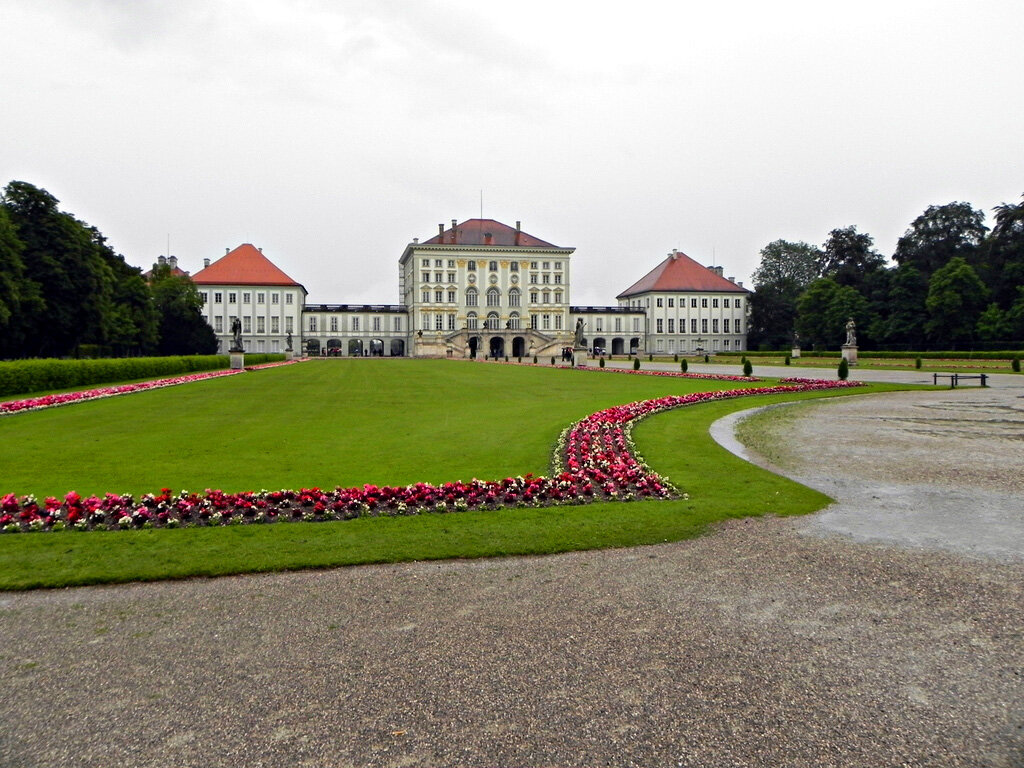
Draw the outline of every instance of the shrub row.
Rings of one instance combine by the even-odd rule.
[[[209,355],[205,356],[183,356],[65,360],[61,359],[40,359],[0,362],[0,396],[17,395],[173,375],[227,368],[230,364],[229,355]],[[247,366],[283,360],[284,354],[246,354],[245,360]]]
[[[859,358],[874,359],[913,359],[918,357],[926,359],[971,360],[1011,360],[1016,356],[1024,354],[1023,351],[866,351],[860,350]],[[790,354],[789,350],[783,351],[772,351],[720,352],[714,353],[716,357],[782,357]],[[801,358],[828,358],[837,359],[841,357],[841,351],[818,351],[802,350]]]

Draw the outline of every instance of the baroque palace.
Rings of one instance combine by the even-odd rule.
[[[241,245],[191,276],[204,301],[204,316],[217,335],[222,353],[230,347],[232,320],[240,319],[245,351],[279,353],[289,348],[316,356],[524,357],[560,355],[572,343],[577,320],[582,318],[587,347],[596,354],[692,354],[745,349],[748,291],[717,267],[706,268],[677,250],[618,296],[615,306],[571,306],[572,248],[558,247],[514,227],[486,218],[439,225],[437,234],[421,243],[417,237],[406,246],[399,260],[399,305],[306,304],[307,291],[250,243]]]

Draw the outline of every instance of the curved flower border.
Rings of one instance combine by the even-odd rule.
[[[322,521],[368,517],[588,503],[603,500],[663,499],[684,496],[677,488],[650,468],[636,450],[631,437],[632,426],[650,415],[696,403],[755,395],[858,387],[860,382],[784,379],[776,386],[714,391],[645,400],[604,409],[569,426],[560,436],[554,454],[551,477],[527,475],[495,481],[458,481],[435,485],[420,483],[404,486],[367,486],[324,490],[318,488],[232,493],[208,489],[202,493],[164,489],[158,494],[146,494],[137,499],[130,495],[108,494],[83,498],[73,491],[60,500],[51,496],[40,502],[32,495],[17,497],[12,492],[0,498],[0,532],[121,529],[267,523],[283,520]]]
[[[0,416],[11,415],[24,412],[40,410],[128,394],[239,374],[244,371],[235,369],[224,369],[136,383],[71,392],[47,395],[19,400],[0,402]],[[288,361],[280,361],[245,367],[245,372],[302,362],[302,358]]]

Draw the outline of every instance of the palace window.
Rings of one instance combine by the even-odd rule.
[[[561,314],[557,314],[554,316],[555,326],[555,330],[562,330],[562,321],[563,319]]]
[[[498,270],[498,262],[496,261],[490,261],[489,264],[489,271],[492,272],[497,272]]]
[[[422,292],[422,303],[429,303],[430,301],[430,292],[429,290],[425,290],[423,291]]]
[[[595,332],[603,332],[603,319],[599,317],[595,319]]]
[[[403,319],[399,316],[395,316],[393,319],[393,332],[401,332],[402,328],[402,322],[400,321]]]
[[[667,306],[670,307],[674,307],[674,298],[671,297],[667,299]]]
[[[554,276],[554,283],[557,284],[561,284],[562,280],[562,274],[560,273],[555,273]]]
[[[617,316],[614,320],[614,324],[615,332],[621,332],[622,319]]]
[[[697,298],[691,298],[691,308],[697,308],[698,304],[697,303]]]
[[[476,271],[476,261],[474,260],[469,260],[467,266],[467,270],[470,271]]]
[[[548,314],[544,314],[542,317],[542,330],[551,330],[551,316]]]
[[[690,321],[690,327],[691,325],[690,332],[693,334],[697,333],[697,319],[693,317]]]
[[[466,305],[476,307],[474,306],[478,306],[478,293],[475,288],[467,289],[466,296]]]
[[[702,298],[701,301],[701,307],[703,308],[707,308],[708,306],[708,299],[706,298]]]
[[[285,295],[285,303],[290,305],[293,304],[293,294],[289,293],[288,293],[286,294]]]
[[[454,272],[448,272],[447,275],[447,282],[452,283],[456,282],[456,273]]]
[[[309,319],[308,326],[309,331],[313,333],[317,332],[317,318],[314,316],[310,316]]]
[[[453,304],[456,300],[456,290],[450,289],[447,293],[447,301]]]
[[[536,304],[538,301],[538,292],[534,291],[531,291],[530,295],[530,299],[531,303]]]
[[[663,299],[659,296],[656,300],[656,307],[660,307],[659,308],[663,306]]]
[[[271,317],[271,333],[276,334],[280,332],[280,318],[276,316]]]
[[[214,303],[217,304],[221,304],[222,302],[223,296],[221,292],[214,292]]]
[[[712,299],[712,307],[714,308],[718,308],[719,306],[719,300],[717,297]]]
[[[223,333],[223,317],[219,315],[214,317],[214,329],[216,333]]]
[[[455,330],[455,324],[456,318],[454,314],[448,314],[447,317],[447,330],[451,331]]]
[[[442,282],[443,278],[443,273],[439,272],[435,272],[437,273],[434,273],[434,283],[438,283]]]
[[[207,304],[208,300],[208,293],[204,291],[200,293],[201,301],[203,305]]]
[[[257,316],[256,320],[257,324],[256,328],[256,332],[261,334],[266,332],[265,325],[265,316]]]
[[[514,261],[510,263],[510,271],[514,272],[518,272],[519,270],[519,263],[516,261]]]
[[[531,273],[530,276],[530,283],[533,284],[537,284],[538,282],[538,277],[536,273]]]
[[[701,332],[703,333],[707,333],[708,331],[708,320],[706,319],[702,319],[701,322]]]
[[[293,331],[293,317],[289,316],[285,318],[285,330],[289,333]]]
[[[544,292],[543,293],[543,303],[547,304],[550,303],[550,292],[546,291]]]
[[[730,299],[728,298],[724,298],[723,301],[723,308],[729,308],[730,306]]]
[[[352,331],[357,333],[360,329],[360,317],[352,317]]]
[[[442,267],[443,261],[442,259],[436,259],[434,263],[434,267],[438,268]]]
[[[444,315],[440,314],[435,314],[435,330],[443,330]]]
[[[550,276],[547,272],[542,275],[542,283],[545,284],[549,284],[550,282]]]
[[[533,261],[531,262],[530,263],[530,269],[534,270],[538,269],[538,262],[534,261]]]
[[[429,267],[430,265],[430,260],[428,259],[423,259],[422,262],[422,266],[425,267]]]
[[[510,330],[520,330],[521,326],[521,320],[519,314],[514,312],[510,314],[509,325]]]
[[[718,319],[713,319],[712,324],[712,333],[718,333],[719,331],[719,323]]]
[[[251,316],[243,316],[243,333],[252,333],[252,320]]]
[[[476,313],[471,312],[467,314],[467,329],[472,330],[478,330],[478,318]]]
[[[667,333],[675,333],[675,323],[674,319],[670,318],[667,321]]]
[[[228,303],[236,303],[237,301],[237,294],[234,292],[229,292],[228,295]]]
[[[726,317],[723,321],[723,333],[730,333],[730,319]]]
[[[266,294],[262,292],[258,292],[260,293],[257,293],[257,303],[260,304],[265,304],[265,300]]]
[[[521,294],[519,290],[514,288],[509,291],[509,307],[519,307],[521,304]]]
[[[543,262],[542,268],[546,270],[550,269],[550,262],[544,261],[546,262]]]
[[[276,293],[276,292],[271,294],[271,304],[276,305],[280,304],[279,303],[279,293]]]
[[[656,332],[658,333],[662,333],[664,332],[663,327],[663,321],[660,317],[656,321]]]
[[[422,282],[429,282],[430,280],[430,272],[423,272],[422,275]]]
[[[436,290],[434,294],[434,299],[436,303],[442,303],[444,300],[444,290]]]
[[[555,303],[561,303],[563,294],[560,291],[556,291],[554,295],[554,299]]]
[[[251,292],[243,292],[242,297],[242,303],[247,304],[251,303]]]
[[[640,318],[634,317],[633,320],[633,332],[635,333],[640,331]]]
[[[496,288],[491,287],[486,294],[486,300],[487,306],[492,307],[500,306],[500,291]]]

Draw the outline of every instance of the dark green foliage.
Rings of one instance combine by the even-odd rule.
[[[649,353],[648,358],[649,361],[653,361],[653,354],[651,353]]]
[[[710,359],[708,354],[705,354],[704,357],[704,362],[708,364]]]
[[[868,313],[867,302],[853,287],[840,285],[830,278],[822,278],[811,285],[801,296],[798,302],[798,312],[797,327],[802,340],[815,348],[834,347],[842,343],[845,337],[844,329],[848,319],[852,317],[857,323],[859,329]]]
[[[915,368],[917,369],[921,369],[922,365],[922,359],[919,355],[915,360]]]
[[[1021,368],[1020,356],[1015,354],[1011,361],[1011,367],[1012,371],[1016,372],[1020,372]]]
[[[791,356],[788,354],[786,354],[784,360],[784,364],[787,366],[791,365]]]
[[[744,376],[750,377],[752,375],[753,371],[752,363],[744,357],[743,361],[742,368]]]
[[[601,368],[605,368],[606,363],[604,357],[599,358],[599,367]]]
[[[673,355],[673,358],[674,362],[678,362],[679,361],[679,357],[677,353]]]
[[[837,375],[839,379],[844,381],[848,378],[849,374],[849,366],[846,358],[841,358],[837,370]]]
[[[633,370],[640,370],[641,365],[640,362],[639,358],[635,358],[633,362]]]
[[[926,323],[926,330],[933,339],[960,342],[973,338],[975,328],[989,292],[974,270],[963,257],[956,256],[944,266],[935,271],[929,283],[929,289],[925,304],[930,317]]]
[[[555,356],[551,356],[550,360],[551,362],[551,364],[553,367],[556,363]]]
[[[538,364],[538,357],[535,355],[534,354],[533,360],[533,364]]]
[[[984,221],[984,214],[967,203],[953,202],[940,206],[931,206],[913,222],[897,245],[894,258],[900,265],[912,264],[927,278],[955,258],[961,258],[970,263],[976,262],[980,245],[987,231]]]
[[[0,396],[20,395],[93,386],[227,368],[230,363],[228,355],[91,359],[40,359],[0,362]],[[256,365],[285,359],[282,354],[254,354],[245,356],[246,365]]]
[[[688,363],[686,359],[684,357],[680,364],[681,370],[685,374],[688,370]]]

